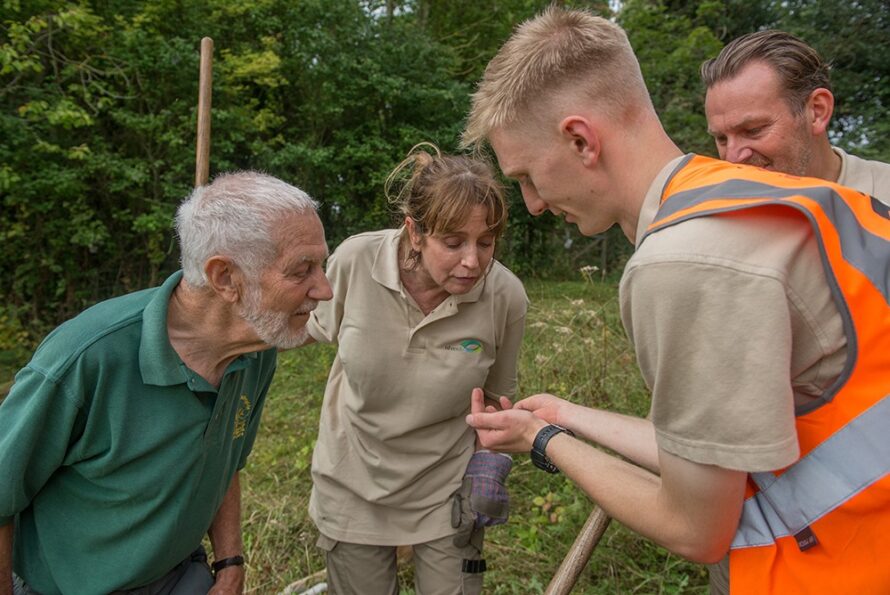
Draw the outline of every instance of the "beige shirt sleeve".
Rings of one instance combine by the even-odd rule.
[[[789,378],[791,330],[783,283],[764,271],[735,269],[704,259],[695,262],[682,257],[664,257],[637,263],[627,274],[622,286],[633,285],[632,293],[625,291],[625,323],[636,350],[640,367],[653,395],[651,414],[660,448],[689,460],[747,471],[764,471],[783,467],[798,458],[791,383]],[[633,319],[648,322],[634,325]]]

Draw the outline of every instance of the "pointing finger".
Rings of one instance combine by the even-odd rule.
[[[484,395],[482,388],[473,388],[471,395],[471,414],[480,413],[485,412]]]

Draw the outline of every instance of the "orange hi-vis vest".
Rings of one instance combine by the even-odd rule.
[[[848,354],[842,375],[818,400],[796,410],[796,427],[801,456],[795,463],[779,471],[749,474],[748,489],[738,529],[730,550],[730,594],[890,593],[890,356],[890,217],[887,206],[860,192],[821,180],[792,176],[690,155],[675,171],[663,190],[661,207],[646,235],[699,216],[729,216],[744,209],[795,210],[810,222],[818,245],[827,279],[844,324]]]

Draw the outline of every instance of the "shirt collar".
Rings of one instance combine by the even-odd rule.
[[[635,248],[639,248],[641,242],[648,228],[654,220],[660,207],[664,190],[675,169],[679,166],[681,161],[689,159],[690,155],[684,155],[673,159],[666,164],[653,180],[646,193],[640,212],[637,225],[635,239]]]
[[[167,316],[169,300],[182,278],[182,271],[177,271],[170,276],[155,292],[143,311],[142,330],[139,352],[139,361],[143,382],[150,385],[167,386],[186,383],[189,376],[183,372],[184,364],[170,343],[167,328]]]
[[[388,230],[383,240],[378,247],[372,265],[372,278],[380,284],[394,291],[401,291],[401,284],[399,273],[398,249],[400,240],[404,227],[398,229]]]
[[[169,302],[182,277],[182,271],[177,271],[170,276],[155,292],[143,311],[142,332],[139,353],[140,372],[144,383],[149,385],[168,386],[187,384],[190,389],[216,393],[216,388],[211,385],[202,377],[186,366],[171,344],[167,330],[167,317]],[[227,367],[223,376],[244,368],[248,365],[250,360],[258,358],[258,351],[238,355]]]

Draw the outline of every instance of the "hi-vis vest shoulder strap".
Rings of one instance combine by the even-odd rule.
[[[681,163],[664,188],[661,207],[646,236],[695,217],[732,214],[747,209],[795,210],[810,222],[818,244],[826,276],[843,321],[848,345],[848,358],[842,374],[819,401],[795,411],[801,458],[787,469],[750,475],[748,495],[730,554],[730,588],[732,594],[865,593],[890,593],[890,327],[890,214],[887,206],[857,191],[815,179],[791,176],[690,155]]]

